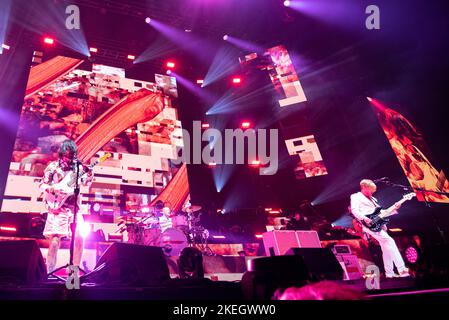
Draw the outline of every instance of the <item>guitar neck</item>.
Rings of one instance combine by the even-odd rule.
[[[385,218],[392,215],[395,210],[395,206],[403,203],[410,199],[404,198],[402,198],[402,199],[396,202],[395,204],[384,210],[383,211],[379,216],[382,218]]]

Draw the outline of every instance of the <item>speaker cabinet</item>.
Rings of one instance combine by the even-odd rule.
[[[170,279],[169,271],[165,256],[161,248],[157,247],[124,243],[113,243],[102,255],[97,263],[95,270],[88,274],[82,277],[82,282],[93,282],[98,284],[113,285],[119,285],[123,286],[130,285],[146,286],[159,285]]]
[[[46,280],[46,267],[40,250],[36,240],[14,240],[12,241],[0,241],[0,283],[29,284],[35,284]]]
[[[287,251],[291,248],[321,248],[321,244],[318,235],[316,231],[302,231],[284,230],[279,231],[272,231],[263,233],[263,240],[266,256],[272,256],[285,255]]]
[[[342,267],[332,251],[328,248],[292,248],[286,252],[286,255],[296,255],[301,256],[307,269],[311,279],[318,281],[321,280],[343,280],[344,274]]]

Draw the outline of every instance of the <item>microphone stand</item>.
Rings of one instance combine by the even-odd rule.
[[[389,186],[401,188],[406,191],[410,191],[414,190],[418,192],[423,196],[424,202],[426,207],[431,208],[431,206],[426,197],[426,193],[433,193],[448,196],[449,198],[449,193],[445,192],[436,191],[428,190],[421,188],[418,187],[414,188],[407,186],[394,183],[388,180],[383,182]],[[431,211],[432,218],[433,220],[436,228],[441,238],[443,244],[447,244],[447,242],[445,234],[439,223],[439,222],[436,216],[432,210]]]
[[[78,202],[79,192],[80,194],[79,179],[79,167],[81,163],[79,160],[75,159],[75,169],[74,171],[75,175],[74,198],[74,203],[73,221],[70,225],[71,233],[72,233],[69,252],[70,254],[69,263],[52,271],[52,272],[47,275],[48,276],[52,275],[56,278],[65,282],[69,279],[64,279],[61,277],[56,275],[55,273],[62,269],[73,266],[73,260],[75,243],[75,239],[77,227]],[[83,275],[87,273],[78,265],[78,269],[83,272]],[[70,274],[69,277],[70,279]]]

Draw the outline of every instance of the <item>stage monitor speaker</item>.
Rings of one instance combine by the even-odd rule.
[[[279,231],[271,231],[263,233],[263,240],[266,256],[273,256],[284,255],[289,249],[294,247],[299,248],[321,248],[321,244],[318,235],[316,231],[304,231],[284,230]]]
[[[301,256],[308,271],[310,278],[316,281],[325,280],[343,280],[344,272],[339,262],[330,248],[290,248],[286,253],[286,255],[296,255]]]
[[[146,286],[159,285],[170,279],[169,271],[165,256],[163,253],[162,248],[158,247],[124,243],[113,243],[104,253],[100,258],[94,270],[90,273],[81,277],[81,283],[92,282],[99,284],[124,286],[129,285]]]
[[[10,241],[0,241],[0,283],[25,284],[29,285],[43,282],[47,277],[46,266],[39,247],[36,240],[14,240]]]
[[[244,273],[241,282],[242,291],[245,298],[252,300],[269,300],[273,298],[277,289],[282,290],[291,287],[300,287],[306,285],[310,280],[308,271],[301,256],[291,255],[278,256],[255,258],[248,261],[248,271]]]

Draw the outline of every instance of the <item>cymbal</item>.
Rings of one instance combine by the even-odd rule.
[[[198,211],[202,209],[202,207],[197,205],[193,205],[191,206],[185,207],[181,210],[184,212],[194,212]]]
[[[136,223],[140,221],[142,219],[131,216],[121,216],[117,218],[119,219],[117,220],[122,221],[126,223]]]

